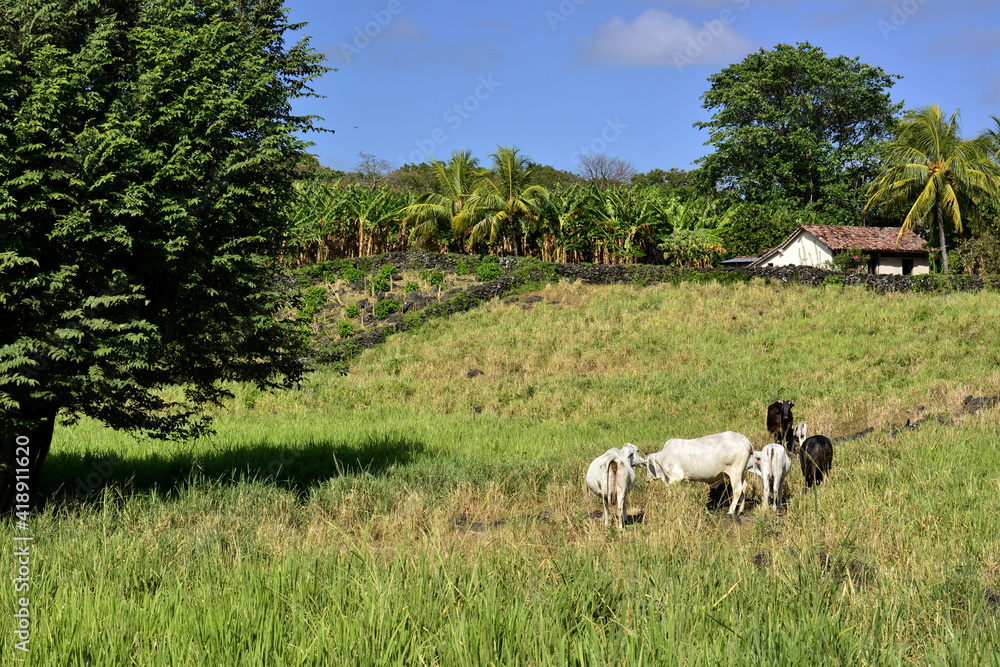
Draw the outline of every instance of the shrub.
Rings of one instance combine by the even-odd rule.
[[[455,274],[460,276],[469,275],[473,272],[472,271],[467,262],[463,259],[457,261],[455,267]]]
[[[354,323],[347,321],[338,322],[338,333],[341,338],[348,338],[354,335],[356,331]]]
[[[297,317],[298,321],[311,321],[317,313],[319,309],[326,301],[328,295],[325,287],[321,286],[314,286],[307,289],[303,292],[301,305]]]
[[[405,313],[402,318],[402,325],[405,330],[414,330],[423,324],[424,320],[420,312],[421,311],[410,311],[412,312]]]
[[[387,299],[383,299],[376,304],[374,310],[375,318],[382,319],[393,313],[400,311],[400,304],[397,300],[389,298]]]
[[[420,287],[419,283],[412,281],[410,281],[405,284],[404,289],[404,294],[409,294],[413,292],[419,291]]]
[[[985,233],[980,236],[968,239],[953,253],[953,264],[956,270],[962,273],[970,275],[1000,275],[1000,235],[989,233]]]
[[[546,283],[558,282],[557,265],[552,262],[548,262],[530,258],[525,258],[519,264],[515,270],[510,274],[515,283],[532,284],[540,285]]]
[[[443,286],[445,279],[445,275],[443,271],[439,269],[436,269],[430,273],[427,279],[430,285],[438,287],[439,289]]]
[[[846,273],[858,274],[867,273],[870,256],[866,254],[861,249],[853,248],[836,254],[833,259],[833,265],[836,270]]]
[[[371,279],[370,284],[373,293],[389,291],[392,285],[391,278],[392,274],[396,272],[396,267],[392,264],[384,264],[378,271],[375,276]]]
[[[492,256],[483,259],[476,267],[475,272],[476,278],[480,281],[485,282],[493,280],[500,277],[504,272],[499,264],[498,258]]]
[[[838,285],[842,286],[846,285],[846,280],[844,276],[838,275],[831,275],[824,278],[822,282],[823,285]]]
[[[317,279],[322,278],[329,269],[329,262],[324,261],[303,267],[301,271],[302,274],[310,278]]]
[[[365,273],[357,268],[351,266],[347,266],[340,269],[339,274],[340,278],[349,283],[354,283],[365,278]]]
[[[361,307],[356,304],[352,304],[345,307],[345,316],[351,319],[355,319],[359,317],[361,313]]]

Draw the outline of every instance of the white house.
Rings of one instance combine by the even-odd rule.
[[[906,232],[899,239],[900,227],[885,228],[823,225],[800,225],[776,247],[763,252],[750,266],[757,267],[798,265],[831,268],[834,255],[847,250],[859,249],[869,256],[868,271],[874,274],[916,275],[929,273],[929,250],[925,246],[927,242],[912,232]]]

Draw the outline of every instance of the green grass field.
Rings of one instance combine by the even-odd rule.
[[[14,649],[13,585],[4,585],[2,664],[62,665],[813,665],[1000,665],[1000,463],[998,409],[963,413],[963,398],[1000,394],[1000,298],[999,294],[879,295],[856,288],[781,286],[756,281],[740,285],[619,286],[551,285],[538,292],[542,302],[497,302],[392,338],[357,359],[346,377],[319,369],[298,391],[267,395],[236,386],[236,399],[217,415],[217,435],[181,444],[137,441],[87,421],[58,429],[44,479],[52,500],[32,519],[30,652]],[[628,505],[636,521],[621,534],[591,515],[601,503],[583,489],[586,466],[609,447],[632,441],[647,453],[669,439],[736,429],[763,447],[765,406],[780,397],[795,400],[795,419],[834,439],[874,427],[868,436],[837,444],[832,477],[815,493],[806,492],[796,463],[789,480],[787,510],[777,515],[751,503],[738,525],[708,507],[704,484],[645,484],[640,474]],[[908,419],[926,419],[918,429],[890,432]],[[0,538],[9,546],[19,531],[3,523]]]

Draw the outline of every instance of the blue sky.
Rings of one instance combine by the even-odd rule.
[[[699,98],[708,89],[707,77],[759,49],[807,41],[832,56],[845,55],[903,77],[891,90],[893,99],[912,107],[936,103],[947,113],[960,109],[964,135],[971,137],[995,125],[989,116],[1000,116],[1000,12],[995,0],[858,0],[802,2],[783,0],[513,0],[503,3],[414,0],[287,0],[290,21],[308,23],[302,32],[338,71],[328,73],[313,86],[327,98],[296,101],[295,112],[323,116],[323,125],[336,133],[310,134],[314,152],[326,167],[354,170],[362,151],[389,161],[394,167],[435,158],[446,160],[453,151],[466,147],[486,165],[498,145],[515,145],[537,162],[576,172],[580,153],[604,153],[631,161],[640,173],[655,168],[691,168],[694,160],[710,152],[706,132],[691,125],[710,117]]]

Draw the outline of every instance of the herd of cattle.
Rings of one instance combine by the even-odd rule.
[[[611,515],[616,518],[619,529],[624,529],[626,514],[625,506],[626,498],[635,481],[635,468],[646,468],[646,483],[660,478],[668,485],[685,479],[707,483],[712,488],[729,481],[733,495],[728,514],[734,516],[743,511],[745,500],[743,476],[748,469],[763,478],[763,505],[778,509],[782,503],[785,480],[791,468],[790,454],[798,454],[802,472],[808,487],[821,483],[829,473],[833,458],[833,445],[830,439],[823,435],[808,436],[808,424],[801,422],[792,428],[792,401],[778,401],[768,406],[766,424],[768,430],[777,441],[756,452],[745,435],[729,431],[692,439],[669,439],[660,451],[642,457],[636,445],[628,442],[620,448],[612,448],[593,461],[588,469],[586,480],[589,489],[602,499],[604,524],[608,525]]]

